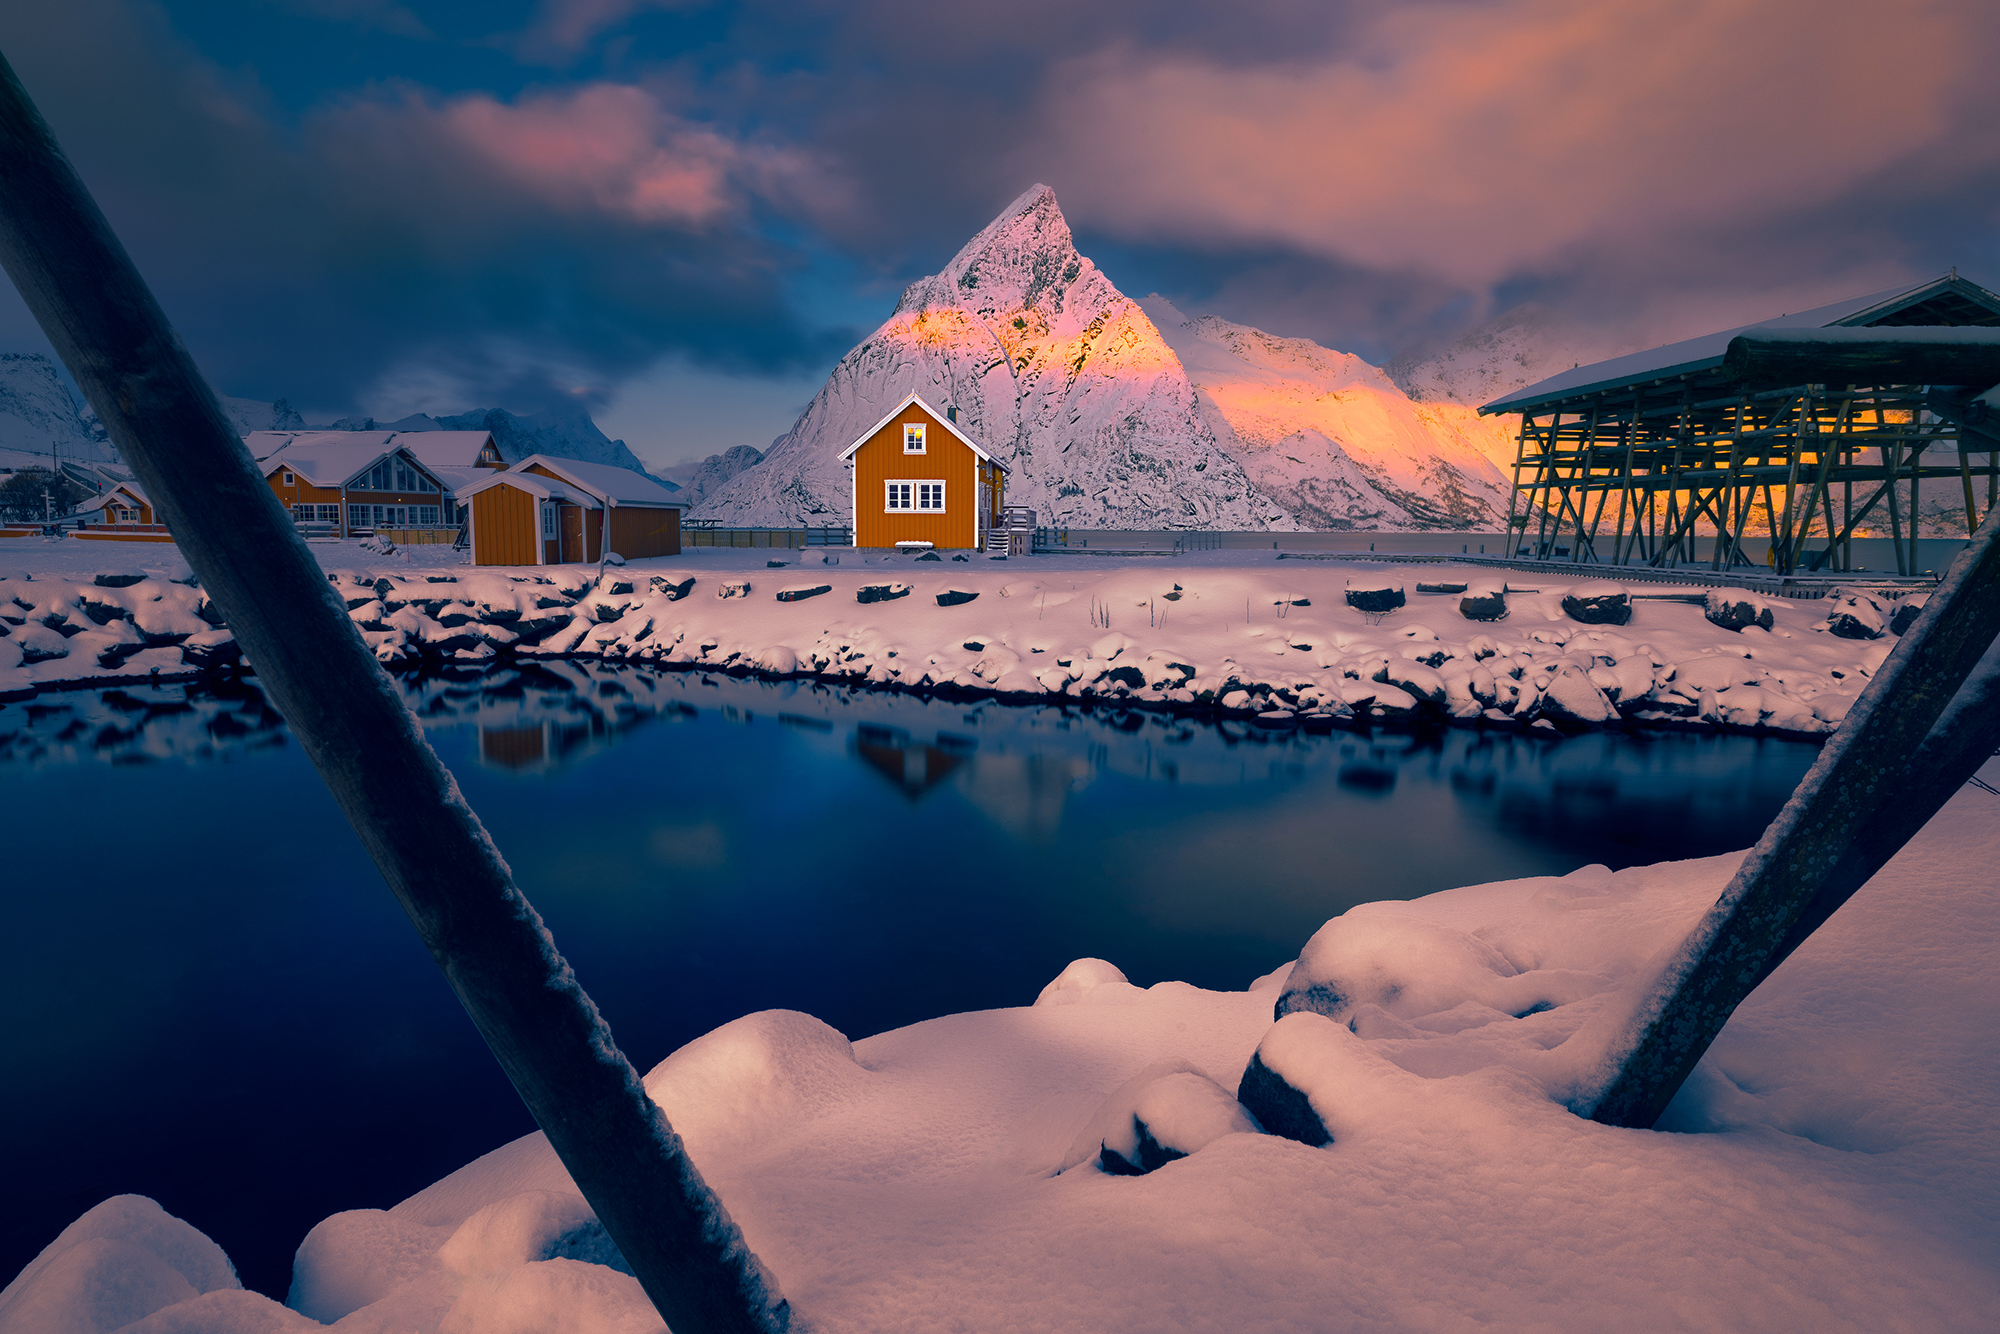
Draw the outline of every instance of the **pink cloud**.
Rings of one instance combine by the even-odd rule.
[[[530,97],[510,105],[481,94],[452,101],[441,110],[442,129],[472,152],[560,207],[588,206],[645,222],[706,222],[730,207],[729,173],[740,153],[734,144],[709,129],[676,119],[639,87],[598,83],[571,94]]]
[[[1553,266],[1578,248],[1632,251],[1653,239],[1725,232],[1836,200],[1876,176],[1893,189],[1897,165],[1962,137],[1961,166],[1997,157],[1991,94],[1980,91],[1989,11],[1965,0],[1919,0],[1889,9],[1861,0],[1784,4],[1750,0],[1505,0],[1493,5],[1397,5],[1331,59],[1253,67],[1118,51],[1077,60],[1052,75],[1044,135],[1022,155],[1022,174],[1055,179],[1066,205],[1085,224],[1150,239],[1280,243],[1370,267],[1425,274],[1474,288]]]

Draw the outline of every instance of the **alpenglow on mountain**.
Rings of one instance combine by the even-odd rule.
[[[1037,185],[1015,200],[938,274],[909,286],[889,320],[841,360],[807,410],[760,462],[706,493],[691,516],[742,526],[845,524],[851,507],[850,482],[838,455],[912,390],[940,408],[956,407],[960,425],[1008,467],[1007,502],[1035,507],[1040,523],[1102,529],[1495,529],[1505,522],[1512,445],[1508,429],[1457,403],[1416,403],[1380,369],[1350,355],[1210,317],[1189,320],[1161,297],[1134,302],[1077,250],[1052,190]]]
[[[1041,522],[1097,528],[1293,529],[1291,514],[1262,495],[1210,430],[1183,367],[1144,311],[1077,251],[1052,191],[1038,185],[1021,196],[966,245],[941,273],[909,286],[889,320],[844,357],[790,433],[775,441],[763,462],[739,474],[705,499],[692,516],[745,525],[845,524],[850,510],[850,482],[838,455],[908,393],[915,391],[940,408],[957,408],[959,425],[1009,468],[1007,502],[1035,507]]]

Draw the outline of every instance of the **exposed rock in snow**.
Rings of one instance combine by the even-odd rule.
[[[1157,293],[1140,301],[1196,386],[1209,425],[1263,493],[1310,528],[1381,530],[1502,527],[1512,487],[1493,454],[1511,462],[1511,429],[1482,420],[1458,405],[1415,403],[1381,368],[1302,338],[1284,338],[1208,315],[1190,319]]]
[[[95,421],[62,380],[54,363],[42,355],[26,353],[0,353],[0,467],[49,466],[54,454],[68,461],[116,461],[117,453],[95,426]]]
[[[1261,496],[1213,433],[1180,362],[1145,312],[1077,251],[1052,191],[1039,184],[1022,195],[964,247],[940,273],[907,288],[890,319],[841,360],[806,412],[760,463],[708,497],[691,516],[749,525],[844,523],[851,508],[850,482],[838,455],[905,395],[915,390],[941,409],[956,407],[960,426],[1010,469],[1006,500],[1035,508],[1042,522],[1096,528],[1294,529],[1293,516]]]

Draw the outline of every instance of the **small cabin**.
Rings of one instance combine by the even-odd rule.
[[[98,540],[169,542],[173,539],[164,524],[159,522],[144,490],[134,481],[118,481],[100,495],[78,507],[76,512],[85,525],[77,529],[76,537]]]
[[[108,526],[150,526],[156,522],[150,502],[136,483],[126,482],[113,486],[102,495],[78,507],[78,514],[102,512],[101,523]]]
[[[841,457],[852,470],[852,530],[856,548],[919,547],[976,550],[986,547],[986,534],[999,522],[1007,470],[957,425],[955,408],[941,413],[913,392],[844,451]]]
[[[609,549],[630,560],[680,554],[680,517],[688,502],[653,479],[630,469],[534,454],[505,471],[494,472],[459,490],[459,500],[468,515],[473,565],[509,566],[598,562],[605,554],[604,534],[609,526]]]

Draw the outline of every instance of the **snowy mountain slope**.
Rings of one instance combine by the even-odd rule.
[[[1009,468],[1007,502],[1035,507],[1041,522],[1097,528],[1294,529],[1292,516],[1255,492],[1246,473],[1219,444],[1180,363],[1144,311],[1077,251],[1052,190],[1038,185],[1025,192],[964,247],[941,272],[907,288],[890,319],[840,361],[806,412],[759,464],[729,481],[694,510],[692,516],[748,525],[847,522],[851,487],[838,455],[908,392],[917,391],[938,408],[957,407],[959,425]]]
[[[763,461],[764,454],[752,446],[738,445],[726,451],[661,471],[663,476],[682,487],[686,494],[684,498],[697,505],[707,496],[715,492],[740,473]]]
[[[1462,407],[1413,403],[1380,367],[1305,339],[1283,338],[1212,316],[1189,319],[1157,293],[1140,301],[1198,389],[1214,430],[1263,493],[1312,528],[1385,530],[1486,527],[1503,525],[1511,484],[1483,447],[1482,431],[1468,429]]]
[[[1414,401],[1474,407],[1570,368],[1637,350],[1638,342],[1611,340],[1533,302],[1516,307],[1444,344],[1417,348],[1391,359],[1384,368],[1390,378]]]
[[[59,452],[61,459],[73,461],[116,461],[116,450],[93,429],[82,408],[47,357],[32,353],[0,353],[0,451],[29,457],[40,466],[49,466],[50,458]]]
[[[271,430],[304,430],[306,426],[303,417],[283,398],[268,403],[258,400],[222,395],[218,395],[221,405],[241,434]]]

